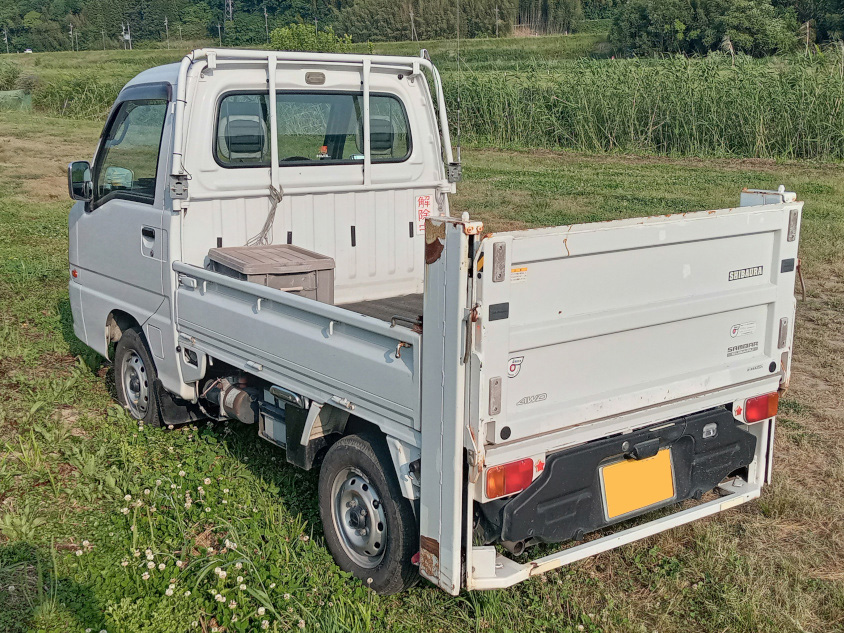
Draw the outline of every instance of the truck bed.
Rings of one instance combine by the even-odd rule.
[[[412,321],[421,320],[423,312],[423,305],[424,293],[420,293],[345,304],[339,307],[388,322],[395,316]],[[398,325],[408,325],[407,322],[398,321]]]

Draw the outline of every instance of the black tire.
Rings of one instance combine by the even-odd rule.
[[[140,328],[134,327],[124,331],[116,346],[114,362],[115,386],[118,400],[135,420],[153,427],[162,427],[159,403],[156,388],[157,372]]]
[[[328,451],[321,467],[319,479],[319,506],[327,545],[339,567],[357,578],[377,593],[386,595],[398,593],[410,587],[419,579],[418,569],[411,561],[419,546],[418,527],[410,502],[402,494],[395,473],[392,459],[383,438],[368,433],[347,436],[336,442]],[[361,527],[361,541],[383,537],[383,543],[378,540],[370,544],[351,543],[349,538],[357,538],[357,531],[352,526]],[[361,508],[370,510],[362,519],[359,515]],[[338,525],[335,516],[344,521],[344,526]],[[343,504],[342,499],[351,499]],[[369,523],[364,523],[368,515]]]

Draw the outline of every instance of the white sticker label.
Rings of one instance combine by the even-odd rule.
[[[431,215],[431,195],[424,195],[422,196],[418,196],[416,201],[418,230],[420,233],[424,233],[425,229],[425,219]]]
[[[756,322],[745,322],[743,323],[735,324],[731,327],[730,336],[733,338],[739,337],[755,333],[756,329]]]
[[[528,267],[510,268],[510,275],[511,283],[518,283],[526,281]]]
[[[519,374],[524,357],[515,357],[508,360],[508,377],[512,378],[517,376]]]

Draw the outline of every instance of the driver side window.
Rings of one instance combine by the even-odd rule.
[[[155,196],[155,186],[160,145],[167,106],[166,99],[150,99],[124,102],[120,105],[107,130],[97,160],[94,198],[96,202],[102,203],[111,198],[118,197],[152,204]]]

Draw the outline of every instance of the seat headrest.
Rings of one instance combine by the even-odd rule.
[[[390,116],[370,116],[370,150],[373,155],[392,155],[395,139],[394,127]],[[361,120],[358,131],[356,141],[359,152],[364,152],[363,131],[363,120]]]

